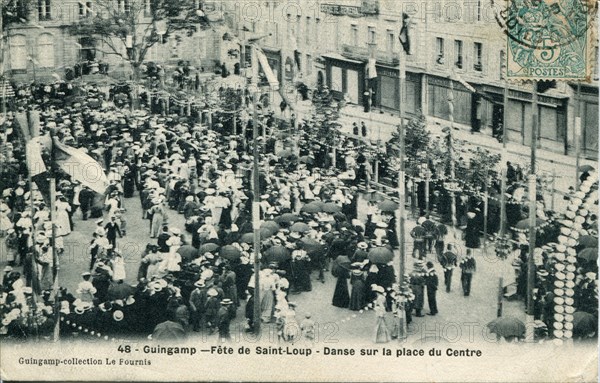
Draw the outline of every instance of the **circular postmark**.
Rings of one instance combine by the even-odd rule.
[[[541,75],[553,73],[559,76],[576,73],[585,73],[587,66],[588,32],[594,27],[595,15],[597,10],[596,3],[589,0],[508,0],[502,9],[492,0],[495,12],[495,17],[507,37],[507,48],[510,53],[511,61],[524,69],[524,73]]]
[[[492,0],[492,5],[496,21],[510,40],[527,48],[534,49],[547,49],[550,39],[552,46],[562,47],[579,40],[587,34],[589,29],[593,28],[597,11],[597,1],[593,0],[506,0],[503,5],[497,0]]]

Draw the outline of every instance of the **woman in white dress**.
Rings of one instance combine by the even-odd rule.
[[[115,281],[125,280],[126,279],[126,275],[125,264],[124,260],[120,253],[116,252],[114,252],[114,257],[111,261],[111,267],[113,271],[112,279]]]
[[[65,236],[71,233],[71,229],[69,217],[69,212],[71,211],[71,207],[64,196],[60,196],[56,204],[56,224],[57,228],[56,233],[57,236]]]

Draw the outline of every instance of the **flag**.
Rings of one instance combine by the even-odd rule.
[[[33,177],[39,174],[43,173],[47,170],[45,165],[41,154],[43,148],[43,144],[41,141],[41,137],[36,137],[26,142],[26,162],[29,173],[31,177]]]
[[[275,90],[279,88],[279,83],[277,78],[274,74],[269,64],[266,56],[262,50],[257,47],[254,50],[256,53],[260,66],[263,70],[271,88]]]
[[[410,38],[408,29],[409,17],[406,13],[402,13],[402,26],[400,30],[399,37],[400,42],[406,54],[410,55],[411,54],[410,49]]]
[[[65,145],[54,139],[54,158],[58,166],[70,176],[72,180],[76,180],[98,193],[104,193],[109,184],[103,168],[96,160],[81,150]]]
[[[29,140],[31,136],[26,112],[20,112],[16,113],[15,118],[19,126],[25,140]]]
[[[376,61],[376,59],[372,57],[368,59],[367,67],[368,75],[368,79],[370,79],[377,78]]]

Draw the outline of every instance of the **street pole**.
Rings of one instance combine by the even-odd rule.
[[[501,163],[501,180],[500,203],[500,236],[504,236],[506,233],[506,195],[505,195],[507,188],[507,171],[505,155],[506,155],[506,148],[508,140],[508,131],[507,126],[508,110],[509,96],[508,81],[505,80],[505,84],[503,94],[503,125],[502,140]]]
[[[576,105],[575,130],[575,138],[574,136],[575,143],[576,161],[574,186],[575,190],[579,184],[580,164],[581,140],[582,133],[581,130],[581,84],[579,83],[577,84]]]
[[[453,185],[455,184],[455,172],[454,155],[453,140],[454,118],[454,107],[453,103],[454,99],[454,87],[453,83],[454,81],[452,77],[449,78],[450,84],[448,95],[449,120],[450,124],[449,133],[449,145],[448,149],[450,161],[450,178]],[[457,235],[456,230],[457,223],[456,212],[456,206],[454,186],[452,189],[450,192],[451,204],[451,217],[454,237],[456,238]]]
[[[489,194],[488,187],[488,169],[486,168],[485,176],[484,189],[484,209],[483,216],[484,214],[483,231],[484,232],[483,239],[483,250],[485,256],[487,253],[487,247],[488,225],[488,221],[489,199],[488,192]]]
[[[428,164],[426,164],[425,173],[425,196],[426,216],[428,217],[430,213],[430,200],[429,196],[430,190],[430,173],[429,169]]]
[[[260,335],[261,319],[260,282],[259,284],[260,261],[260,198],[259,156],[258,143],[259,129],[258,112],[257,108],[258,102],[258,78],[255,74],[257,68],[253,68],[252,86],[254,87],[253,102],[253,187],[252,219],[253,221],[253,241],[254,263],[254,312],[254,330],[256,335]],[[256,47],[252,46],[253,65],[255,63],[256,51]]]
[[[406,256],[405,251],[405,218],[406,214],[405,209],[405,166],[404,162],[405,150],[405,133],[403,121],[403,102],[402,97],[404,93],[405,79],[406,75],[405,70],[405,57],[403,48],[401,45],[399,48],[399,107],[398,106],[400,120],[399,131],[399,153],[400,151],[399,160],[398,189],[399,204],[397,224],[397,228],[399,248],[399,274],[398,278],[400,289],[404,283],[406,266],[405,261]],[[405,306],[403,301],[399,309],[399,328],[398,339],[402,341],[407,338],[407,328]]]
[[[532,111],[531,152],[531,172],[528,179],[529,191],[529,247],[527,275],[527,304],[526,327],[526,342],[534,342],[534,302],[533,291],[535,284],[536,267],[533,256],[536,243],[536,156],[537,140],[538,118],[538,104],[537,81],[533,79]]]

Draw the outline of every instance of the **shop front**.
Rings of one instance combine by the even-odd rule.
[[[582,85],[580,90],[581,108],[582,153],[586,158],[595,159],[598,157],[598,136],[599,130],[598,117],[598,87]]]
[[[566,153],[566,135],[567,131],[566,116],[566,99],[551,97],[543,95],[538,95],[538,130],[537,135],[539,147],[556,152],[562,153]],[[532,93],[509,89],[509,95],[506,126],[509,141],[525,145],[531,145],[532,113]],[[499,92],[503,91],[498,88]]]
[[[382,109],[387,110],[397,111],[399,103],[399,70],[396,68],[379,65],[377,66],[378,84],[378,98],[377,103]],[[421,109],[421,74],[406,72],[405,93],[403,96],[404,108],[405,113],[414,116],[418,114]]]
[[[365,62],[349,59],[337,54],[322,55],[325,60],[326,70],[326,83],[336,99],[341,100],[346,94],[348,102],[358,105],[362,103],[362,97],[365,87]]]
[[[428,115],[447,120],[449,119],[449,111],[448,98],[450,87],[450,79],[444,78],[429,75],[427,80],[428,92]],[[471,125],[473,116],[473,103],[477,101],[472,98],[472,93],[459,82],[454,81],[453,85],[454,107],[454,112],[453,116],[456,123]]]
[[[271,49],[264,47],[262,49],[267,59],[269,65],[280,84],[282,83],[282,73],[281,68],[282,58],[281,49]]]

